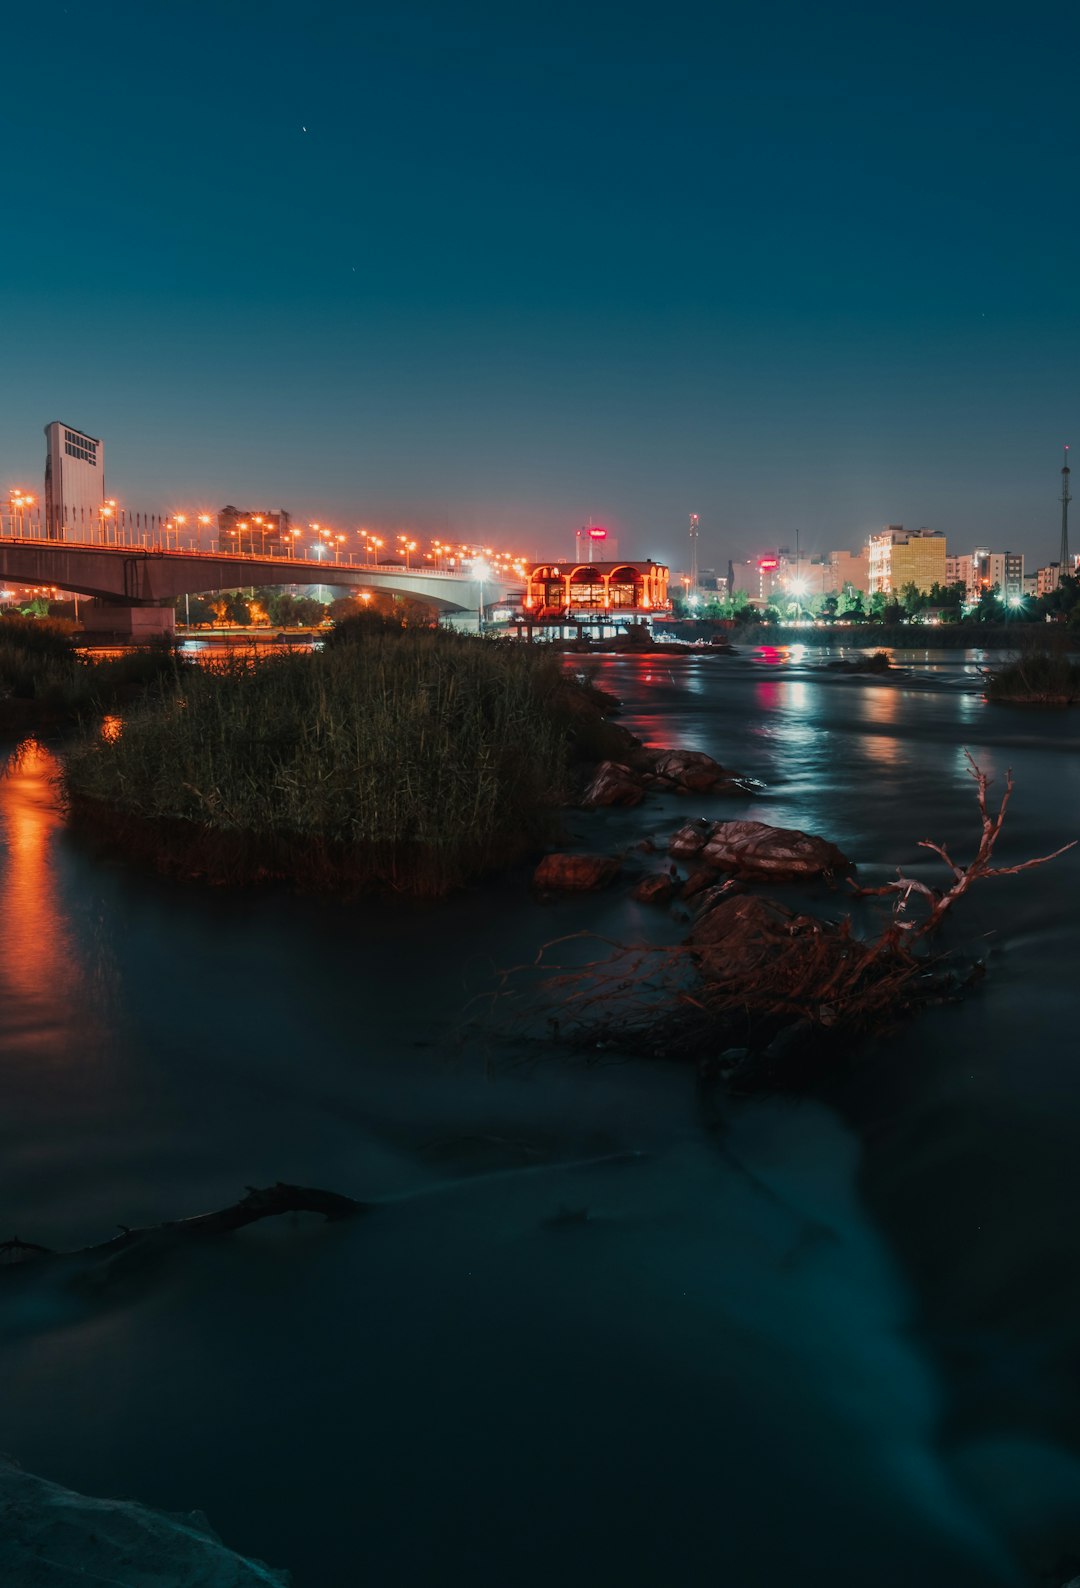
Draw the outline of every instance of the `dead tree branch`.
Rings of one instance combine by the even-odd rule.
[[[120,1227],[122,1232],[110,1240],[84,1248],[60,1252],[15,1238],[0,1244],[0,1266],[21,1266],[61,1258],[108,1258],[142,1245],[181,1239],[229,1234],[259,1220],[294,1212],[311,1212],[321,1214],[329,1221],[336,1221],[366,1211],[369,1205],[333,1192],[278,1182],[267,1188],[247,1188],[247,1195],[235,1204],[201,1215],[141,1228]]]
[[[996,813],[991,812],[988,801],[991,779],[977,764],[969,751],[964,751],[969,771],[976,784],[981,826],[981,837],[974,859],[965,867],[953,860],[945,845],[926,839],[919,841],[918,846],[937,854],[954,876],[952,885],[946,890],[937,889],[898,870],[897,878],[879,887],[867,888],[851,885],[857,897],[897,895],[894,913],[896,928],[917,938],[925,936],[934,930],[951,907],[975,882],[990,878],[1016,874],[1047,863],[1076,846],[1076,839],[1049,854],[1009,866],[996,867],[991,864],[996,843],[1001,833],[1014,785],[1011,768],[1006,771],[1006,786]],[[923,921],[899,919],[914,893],[930,901],[930,912]]]

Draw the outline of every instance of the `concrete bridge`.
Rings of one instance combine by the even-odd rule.
[[[162,547],[57,541],[28,536],[0,535],[0,581],[24,585],[44,585],[97,599],[85,612],[86,628],[132,635],[168,632],[174,625],[173,604],[178,596],[257,585],[301,585],[377,591],[422,600],[465,626],[476,626],[480,612],[521,594],[521,582],[493,576],[479,579],[474,572],[442,569],[430,571],[347,560],[315,559],[269,554],[248,555]]]

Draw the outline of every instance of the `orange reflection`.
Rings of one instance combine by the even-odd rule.
[[[863,718],[870,722],[885,724],[895,722],[899,712],[899,692],[887,685],[883,687],[865,687],[861,697]]]
[[[101,725],[101,738],[107,742],[113,742],[120,737],[122,730],[122,719],[119,715],[111,714],[104,714]]]
[[[870,728],[862,736],[862,744],[869,759],[883,767],[895,767],[902,759],[902,746],[897,736],[890,732],[890,726],[899,717],[899,692],[887,686],[875,688],[866,686],[860,695],[861,715]]]
[[[69,923],[60,905],[53,850],[55,837],[63,822],[53,782],[60,767],[56,757],[33,739],[20,746],[0,775],[0,869],[5,905],[0,917],[0,981],[17,1014],[16,1025],[39,1040],[57,1026],[67,1024],[69,996],[73,977],[78,975]]]

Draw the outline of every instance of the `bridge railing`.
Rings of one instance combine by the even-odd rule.
[[[201,558],[231,565],[248,565],[261,562],[290,562],[301,572],[317,576],[309,582],[330,583],[328,579],[319,576],[338,566],[380,575],[403,574],[409,577],[425,577],[475,582],[475,576],[465,569],[400,562],[372,562],[354,553],[343,553],[337,545],[326,557],[308,558],[296,555],[294,545],[265,545],[265,541],[245,551],[221,550],[216,536],[184,535],[171,528],[158,533],[104,523],[100,530],[83,539],[48,535],[39,517],[0,512],[0,537],[58,549],[134,552],[147,555]]]

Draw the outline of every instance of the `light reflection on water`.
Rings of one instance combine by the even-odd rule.
[[[3,871],[3,907],[0,911],[0,979],[9,1013],[18,1011],[16,1021],[22,1040],[37,1046],[70,1021],[80,980],[79,945],[59,901],[55,862],[55,841],[64,824],[57,805],[55,781],[60,766],[54,754],[33,739],[18,747],[0,776],[0,829],[7,858]],[[5,1039],[12,1039],[11,1025],[5,1020]]]

